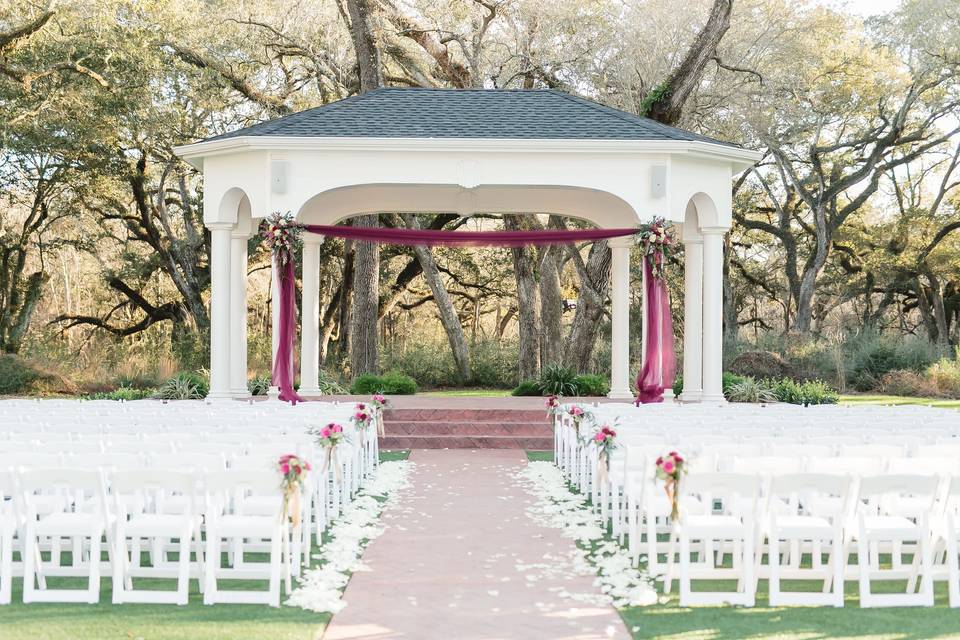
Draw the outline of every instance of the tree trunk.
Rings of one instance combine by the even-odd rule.
[[[351,372],[354,377],[366,373],[379,373],[378,332],[379,288],[379,247],[376,243],[357,241],[354,250],[355,260],[353,284],[353,308],[350,335]],[[353,219],[354,227],[367,228],[377,226],[377,215],[364,215]]]
[[[580,372],[585,372],[591,369],[593,354],[601,322],[604,316],[604,308],[610,284],[611,264],[611,253],[606,241],[599,241],[594,243],[588,255],[588,259],[585,265],[576,247],[567,247],[576,266],[580,280],[580,289],[576,312],[564,350],[563,361],[566,366]]]
[[[519,342],[518,371],[521,380],[531,380],[539,378],[540,368],[540,352],[539,309],[537,287],[534,271],[534,254],[529,247],[511,248],[518,296]],[[504,215],[504,225],[506,229],[516,231],[522,228],[518,215]]]
[[[831,233],[829,229],[824,209],[821,205],[814,210],[815,242],[814,251],[805,265],[796,302],[796,312],[794,322],[794,331],[802,336],[810,333],[812,327],[813,313],[813,305],[818,277],[826,263],[829,253]]]
[[[731,281],[730,261],[732,250],[730,234],[726,234],[724,244],[723,287],[723,331],[725,340],[732,342],[738,338],[739,332],[738,305],[736,292]]]
[[[540,278],[541,323],[542,328],[541,351],[541,362],[543,366],[562,361],[562,313],[563,307],[561,285],[556,256],[558,249],[554,247],[544,247],[541,253]]]
[[[373,31],[371,15],[373,11],[369,0],[347,0],[347,9],[351,20],[350,29],[356,57],[360,84],[360,94],[383,86],[382,66],[380,53]]]
[[[460,378],[460,384],[471,380],[470,356],[462,325],[441,277],[431,250],[427,247],[422,245],[415,245],[413,250],[422,268],[423,275],[429,286],[440,315],[441,322],[447,335]],[[414,215],[407,214],[402,217],[408,228],[419,230],[420,226]]]

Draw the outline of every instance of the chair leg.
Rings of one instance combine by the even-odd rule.
[[[281,575],[282,567],[284,562],[282,556],[283,552],[282,547],[283,538],[285,535],[283,528],[278,527],[271,539],[270,566],[269,589],[269,605],[273,607],[280,607],[280,601]]]
[[[204,605],[211,605],[216,602],[217,590],[217,575],[221,560],[220,543],[219,535],[208,526],[206,542],[206,553],[204,575]]]
[[[88,587],[88,604],[94,604],[100,601],[100,569],[101,543],[102,531],[95,531],[91,536]]]
[[[0,537],[0,605],[10,603],[12,595],[12,552],[13,542],[12,531],[8,531]]]
[[[960,559],[958,559],[958,547],[957,543],[958,531],[950,525],[947,531],[947,540],[946,542],[947,556],[949,604],[950,608],[960,608]]]
[[[42,561],[38,542],[32,526],[28,524],[24,535],[23,544],[24,549],[30,549],[24,555],[23,588],[22,598],[24,603],[33,602],[36,589],[35,580],[35,574],[38,563]]]
[[[179,545],[177,593],[177,605],[188,605],[190,571],[191,561],[190,557],[191,549],[191,544],[193,536],[192,525],[188,525],[181,534]]]
[[[125,584],[129,578],[126,540],[126,536],[124,532],[118,529],[114,544],[115,549],[113,555],[113,568],[111,580],[112,584],[112,604],[121,604],[124,602],[125,588]]]

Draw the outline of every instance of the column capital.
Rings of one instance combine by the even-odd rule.
[[[248,240],[251,236],[251,234],[246,232],[241,231],[233,230],[231,234],[231,238],[234,239],[240,240],[240,239],[244,240]]]
[[[703,245],[703,235],[696,236],[698,237],[684,238],[682,240],[682,245]]]
[[[305,231],[302,235],[302,239],[304,244],[318,245],[323,243],[325,236]]]
[[[710,226],[706,227],[701,227],[700,231],[703,236],[721,236],[730,230],[730,227],[722,226]]]
[[[229,222],[210,222],[205,224],[205,226],[212,231],[217,230],[232,230],[235,225]]]

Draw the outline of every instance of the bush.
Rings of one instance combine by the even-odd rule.
[[[461,381],[447,341],[432,341],[412,344],[401,350],[386,350],[381,357],[384,370],[401,372],[412,377],[426,388],[441,388],[469,384],[491,388],[512,388],[518,383],[517,360],[517,344],[513,342],[501,342],[494,340],[481,340],[470,346],[471,381]]]
[[[267,396],[271,383],[271,376],[265,375],[257,375],[250,379],[247,384],[248,390],[252,396]]]
[[[531,380],[527,380],[521,382],[510,394],[514,396],[538,396],[542,395],[538,381]]]
[[[730,373],[754,378],[755,380],[789,378],[795,379],[798,377],[794,367],[778,354],[768,351],[747,351],[734,358],[729,367]]]
[[[128,386],[122,386],[112,391],[94,393],[82,396],[83,399],[90,400],[104,400],[127,401],[139,400],[152,397],[157,391],[156,389],[142,388],[136,388]]]
[[[33,383],[39,381],[43,374],[35,367],[18,356],[3,353],[0,357],[0,394],[5,395],[30,392]]]
[[[320,369],[318,377],[318,387],[324,395],[343,395],[348,393],[347,389],[336,379],[324,369]]]
[[[790,379],[785,378],[777,381],[764,381],[779,401],[792,404],[801,404],[805,405],[814,404],[834,404],[838,402],[839,394],[822,381],[817,380],[798,383]]]
[[[162,399],[174,400],[201,399],[207,396],[209,389],[209,382],[203,373],[187,371],[177,374],[164,382],[158,391],[155,397]]]
[[[542,369],[538,383],[542,395],[572,396],[578,395],[579,390],[577,386],[577,376],[575,372],[557,363],[553,363]]]
[[[894,340],[872,331],[868,331],[848,339],[846,346],[850,360],[846,367],[849,372],[848,381],[857,391],[869,391],[879,388],[881,377],[892,371],[903,370],[921,372],[942,357],[941,347],[920,338]]]
[[[943,359],[931,365],[925,372],[927,378],[934,384],[940,395],[951,398],[960,398],[960,348],[958,348],[957,355],[954,359]]]
[[[773,392],[764,382],[756,380],[755,378],[748,376],[741,381],[731,384],[729,388],[725,391],[725,396],[730,402],[747,403],[758,403],[773,402],[778,399]]]
[[[884,374],[879,381],[879,388],[884,394],[903,396],[926,397],[939,397],[940,392],[935,382],[922,374],[907,370],[896,370]]]
[[[577,395],[582,396],[606,396],[610,390],[610,386],[608,380],[603,376],[595,374],[584,374],[575,377],[575,384],[577,388]]]
[[[411,395],[417,392],[417,383],[413,378],[398,372],[389,372],[383,375],[362,374],[355,379],[351,389],[351,393],[362,395],[377,393],[392,395]]]

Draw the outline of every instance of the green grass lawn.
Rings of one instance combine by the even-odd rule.
[[[960,400],[948,400],[932,398],[912,397],[884,395],[841,395],[839,404],[851,405],[928,405],[940,408],[945,408],[960,409]]]
[[[319,638],[330,618],[328,613],[319,614],[292,607],[271,608],[265,605],[224,604],[204,606],[195,579],[192,583],[189,604],[181,607],[167,604],[111,604],[110,579],[102,579],[101,602],[95,605],[80,604],[40,603],[23,604],[21,597],[22,580],[15,577],[12,604],[0,607],[0,638],[7,640],[311,640]],[[243,581],[230,581],[229,588],[243,588]],[[150,588],[150,580],[137,580],[138,587]],[[157,588],[168,588],[172,581],[159,581]],[[57,586],[55,579],[49,579],[49,587]],[[71,588],[79,585],[72,579]]]

